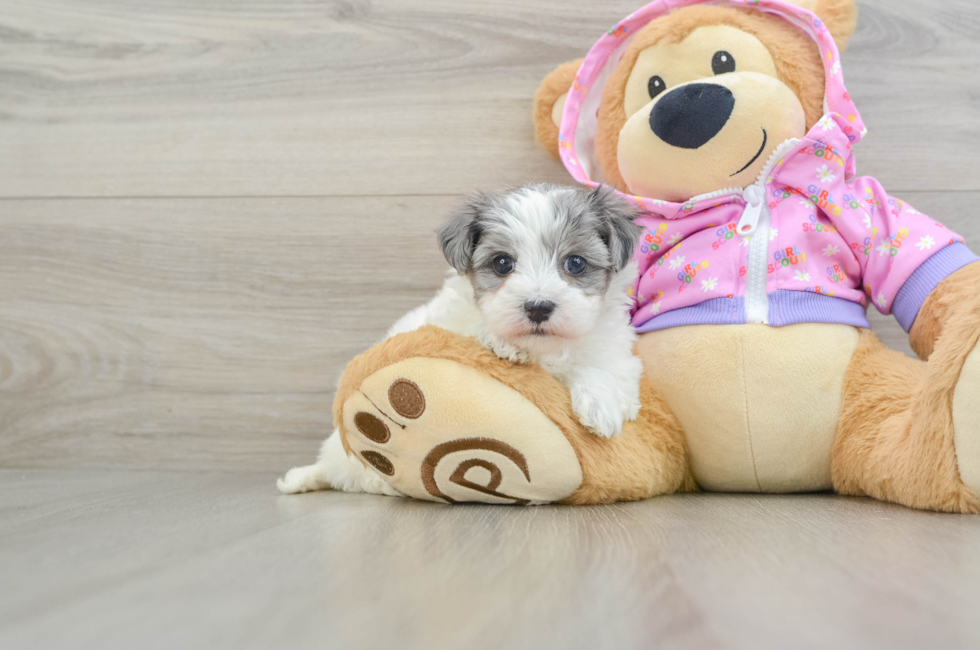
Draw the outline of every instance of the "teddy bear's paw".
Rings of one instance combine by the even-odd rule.
[[[616,396],[609,388],[593,383],[586,384],[578,383],[573,383],[570,388],[573,409],[582,425],[594,434],[604,438],[608,438],[621,433],[624,421],[624,412]],[[637,414],[639,409],[637,404]]]
[[[443,359],[411,358],[388,366],[369,376],[342,406],[342,428],[349,448],[385,482],[402,493],[420,499],[450,503],[470,501],[503,504],[534,504],[558,501],[570,495],[582,482],[582,470],[574,450],[562,430],[521,394],[483,372],[460,363]]]
[[[980,495],[980,346],[971,352],[964,363],[954,392],[953,403],[954,442],[958,467],[962,481]]]

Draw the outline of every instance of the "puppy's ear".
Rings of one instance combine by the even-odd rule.
[[[457,272],[465,274],[472,270],[472,257],[480,238],[481,232],[480,221],[481,217],[492,205],[491,198],[480,191],[466,198],[463,203],[453,210],[449,218],[437,231],[438,242],[447,261]]]
[[[610,257],[616,271],[623,270],[633,257],[642,228],[634,222],[639,213],[638,209],[607,186],[600,186],[588,194],[589,210],[598,218],[600,235],[610,252]]]

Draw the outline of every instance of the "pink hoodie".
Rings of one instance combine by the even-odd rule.
[[[593,148],[597,110],[605,82],[635,33],[650,21],[677,8],[699,4],[755,8],[781,17],[802,29],[818,44],[825,62],[828,112],[802,140],[788,140],[775,151],[756,183],[745,189],[729,188],[679,204],[640,197],[629,197],[648,212],[637,221],[646,228],[635,256],[641,274],[634,286],[633,324],[640,333],[691,324],[733,324],[760,323],[775,326],[817,322],[869,327],[865,312],[869,301],[884,314],[893,313],[908,332],[928,294],[949,274],[978,259],[964,244],[962,238],[903,202],[889,196],[874,178],[857,177],[853,147],[867,132],[844,84],[837,47],[827,28],[813,13],[777,0],[656,0],[622,21],[594,45],[582,65],[565,105],[560,136],[562,160],[574,179],[594,188],[599,172]]]

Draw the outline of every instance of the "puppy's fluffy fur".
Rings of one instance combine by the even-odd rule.
[[[637,272],[631,258],[641,230],[634,224],[635,210],[611,191],[601,188],[591,192],[552,185],[534,185],[493,195],[477,194],[467,200],[438,232],[439,243],[453,270],[433,300],[402,317],[388,332],[387,338],[431,324],[478,340],[498,356],[519,362],[537,363],[569,388],[574,410],[585,427],[604,438],[620,433],[624,420],[635,419],[639,411],[639,382],[643,366],[633,354],[635,335],[629,321],[630,289]],[[318,464],[291,469],[277,484],[282,492],[291,493],[327,488],[390,494],[398,494],[374,472],[346,456],[336,431],[323,445]]]

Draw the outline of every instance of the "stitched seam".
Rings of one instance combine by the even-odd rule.
[[[380,413],[387,419],[404,430],[407,426],[398,422],[389,416],[383,411],[365,394],[359,390],[357,391]]]
[[[745,373],[746,356],[744,346],[744,339],[739,337],[739,344],[742,360],[741,368],[740,372],[742,381],[742,388],[745,406],[745,423],[753,471],[759,493],[762,493],[762,488],[759,480],[750,425],[749,410],[749,402],[747,392],[747,383]]]

